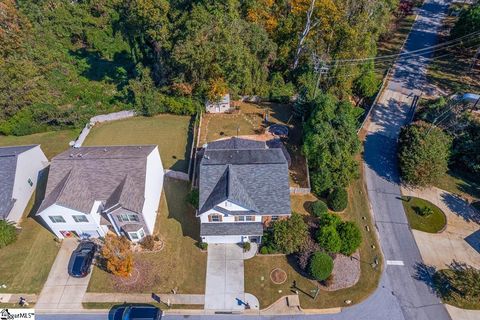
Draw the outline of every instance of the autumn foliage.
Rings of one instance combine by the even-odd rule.
[[[113,274],[118,276],[127,277],[131,274],[133,267],[133,257],[131,249],[131,245],[129,241],[124,237],[120,237],[110,234],[106,236],[104,245],[102,248],[101,253],[104,259],[105,263],[106,269]]]

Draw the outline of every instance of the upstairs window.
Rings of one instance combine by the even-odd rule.
[[[28,179],[28,183],[30,186],[31,188],[33,186],[33,182],[29,177]]]
[[[220,215],[216,215],[216,214],[214,215],[210,215],[210,221],[213,222],[220,222],[222,221],[222,217]]]
[[[122,214],[118,216],[118,220],[121,222],[139,222],[139,218],[138,215],[134,214]]]
[[[88,222],[88,220],[86,216],[84,215],[74,215],[72,216],[76,223],[77,221],[77,223],[84,222]]]
[[[54,223],[64,223],[66,222],[64,218],[62,217],[64,216],[49,216],[49,219]]]

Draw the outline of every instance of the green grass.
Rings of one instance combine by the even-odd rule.
[[[85,141],[84,146],[109,145],[150,144],[154,144],[159,146],[162,161],[164,168],[180,171],[187,172],[189,163],[190,149],[192,141],[192,132],[191,128],[192,118],[188,116],[179,116],[167,114],[163,114],[152,117],[138,117],[98,124],[90,132]]]
[[[21,230],[16,241],[12,244],[4,248],[0,249],[0,284],[5,284],[7,288],[0,288],[0,293],[40,293],[44,283],[47,278],[53,263],[59,250],[59,244],[54,241],[54,235],[32,218],[33,212],[35,195],[33,195],[25,211],[25,217],[21,223]]]
[[[148,283],[142,283],[137,293],[171,293],[172,289],[176,288],[178,293],[200,294],[204,293],[206,270],[206,253],[202,252],[196,247],[196,243],[199,239],[199,232],[200,224],[193,209],[186,202],[186,196],[189,190],[189,184],[183,181],[166,178],[159,211],[156,223],[156,232],[164,242],[164,247],[162,251],[154,253],[135,254],[134,259],[142,262],[152,273]],[[112,275],[95,266],[88,289],[89,292],[117,292]]]
[[[450,170],[447,174],[443,175],[440,179],[436,181],[435,186],[439,188],[455,194],[461,195],[461,196],[470,200],[480,199],[480,180],[476,180],[472,174],[460,171],[461,170]]]
[[[414,197],[404,197],[402,202],[411,228],[425,232],[433,233],[437,233],[443,230],[446,224],[446,217],[442,210],[430,202],[426,200]],[[433,213],[427,216],[422,216],[418,213],[420,208],[428,207],[432,209]]]
[[[277,256],[257,256],[252,259],[245,261],[245,291],[254,294],[259,300],[262,309],[266,307],[285,295],[291,294],[290,287],[294,279],[301,290],[299,293],[301,306],[309,309],[338,307],[345,306],[344,301],[351,300],[355,303],[359,303],[368,297],[377,287],[381,273],[382,258],[369,211],[368,198],[361,178],[352,183],[349,192],[349,205],[345,211],[340,214],[344,220],[355,221],[361,229],[363,240],[360,247],[361,271],[361,276],[358,283],[350,288],[330,292],[321,290],[316,300],[311,298],[312,292],[316,287],[316,283],[298,273],[295,257]],[[306,208],[311,201],[315,201],[315,197],[311,196],[292,196],[292,209],[300,213],[307,214]],[[280,285],[273,284],[269,277],[270,272],[277,267],[283,269],[287,274],[287,281]],[[376,258],[380,266],[372,269],[371,264]],[[370,233],[365,230],[365,225],[369,225]],[[373,244],[376,249],[371,249]],[[365,221],[361,218],[365,216]]]
[[[480,300],[468,300],[461,296],[457,293],[453,291],[450,291],[450,295],[447,297],[442,297],[442,302],[462,309],[476,310],[480,310]],[[452,274],[453,272],[452,270],[448,269],[437,270],[438,273],[448,274]]]
[[[69,147],[69,142],[75,140],[78,135],[79,131],[75,129],[76,130],[70,130],[52,131],[41,133],[23,136],[0,136],[0,146],[28,145],[29,144],[40,144],[42,149],[49,160],[54,156],[68,149]]]

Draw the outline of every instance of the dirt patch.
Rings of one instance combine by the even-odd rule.
[[[349,257],[338,253],[334,259],[334,267],[332,273],[332,279],[329,283],[328,286],[324,284],[320,284],[321,289],[328,291],[334,291],[354,286],[358,281],[360,277],[360,255],[357,251]]]
[[[287,275],[285,271],[279,268],[277,268],[273,270],[272,271],[270,274],[270,278],[273,283],[278,284],[284,284],[287,279]]]

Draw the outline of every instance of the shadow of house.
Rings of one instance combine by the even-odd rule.
[[[465,221],[480,224],[480,213],[473,208],[470,204],[461,198],[455,195],[448,193],[443,193],[441,197],[442,197],[442,201],[446,204],[451,211],[458,216],[463,218]]]
[[[85,69],[80,74],[90,80],[97,81],[105,81],[116,85],[117,90],[121,90],[128,84],[128,80],[133,76],[135,66],[130,54],[125,50],[115,53],[112,60],[104,58],[99,51],[88,50],[83,48],[74,51],[70,49],[69,54],[75,58],[80,62],[85,64]]]
[[[200,221],[195,216],[195,211],[187,202],[186,196],[190,189],[187,182],[173,179],[165,176],[164,185],[164,193],[168,210],[168,217],[177,220],[181,225],[183,236],[189,237],[197,241],[200,241]]]
[[[477,230],[477,231],[471,234],[465,238],[464,239],[468,244],[480,254],[480,230]]]

